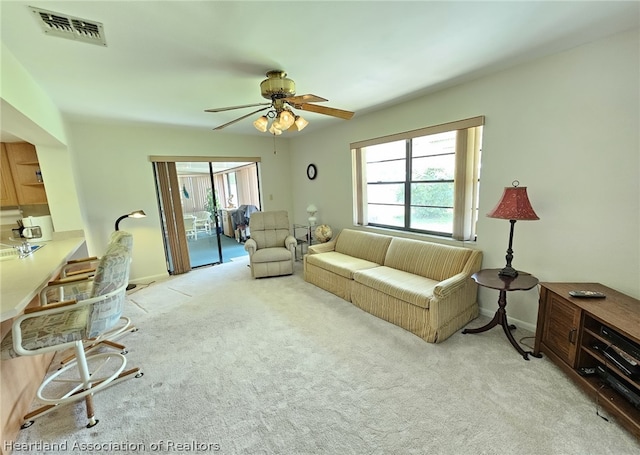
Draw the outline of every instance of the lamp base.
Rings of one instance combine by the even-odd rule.
[[[509,265],[499,271],[497,275],[502,276],[510,277],[514,278],[518,276],[518,271]]]

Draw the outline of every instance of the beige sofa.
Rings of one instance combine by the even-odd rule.
[[[343,229],[338,236],[327,243],[310,246],[304,258],[304,274],[305,280],[351,302],[365,311],[401,327],[430,342],[440,343],[478,316],[477,285],[471,278],[472,274],[481,269],[482,251],[349,229]]]

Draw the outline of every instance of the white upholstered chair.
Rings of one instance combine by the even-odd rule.
[[[200,230],[205,232],[210,235],[212,222],[211,213],[207,211],[199,211],[192,214],[195,216],[195,227],[196,231]]]
[[[271,211],[269,212],[256,212],[251,215],[249,224],[251,236],[245,243],[245,249],[249,254],[252,277],[256,278],[265,277],[287,275],[293,274],[293,268],[295,256],[295,250],[297,242],[294,236],[290,234],[288,215],[286,211]]]
[[[183,217],[186,236],[187,238],[192,237],[196,240],[197,240],[196,220],[196,217],[192,215],[184,215]]]

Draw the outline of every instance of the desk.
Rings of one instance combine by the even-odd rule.
[[[44,246],[25,258],[15,258],[2,261],[0,265],[0,320],[5,321],[20,315],[24,309],[46,284],[56,276],[60,269],[85,243],[85,239],[81,237],[74,237],[66,239],[50,241],[42,244]]]
[[[517,277],[502,276],[498,274],[501,269],[485,269],[473,274],[472,278],[478,285],[489,288],[499,290],[498,309],[493,318],[489,323],[482,327],[474,329],[463,329],[463,334],[471,334],[484,332],[498,325],[501,325],[505,334],[515,349],[522,355],[525,360],[529,360],[528,355],[540,358],[541,354],[535,354],[530,351],[524,351],[514,338],[510,330],[516,329],[516,325],[509,325],[507,320],[506,309],[507,302],[506,295],[507,291],[526,290],[533,289],[538,283],[538,279],[530,274],[520,271]]]

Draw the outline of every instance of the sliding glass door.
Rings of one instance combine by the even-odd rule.
[[[197,267],[215,264],[222,262],[222,249],[220,239],[221,231],[217,208],[218,204],[217,195],[214,188],[212,163],[190,163],[176,163],[181,194],[183,217],[191,267]]]
[[[213,265],[245,256],[242,233],[239,237],[236,223],[230,220],[229,214],[235,212],[237,200],[243,205],[260,206],[257,163],[206,161],[198,157],[198,161],[178,161],[179,157],[151,157],[154,167],[159,206],[161,214],[168,270],[170,274],[185,273],[195,267]],[[191,159],[194,157],[182,157],[182,159]]]

